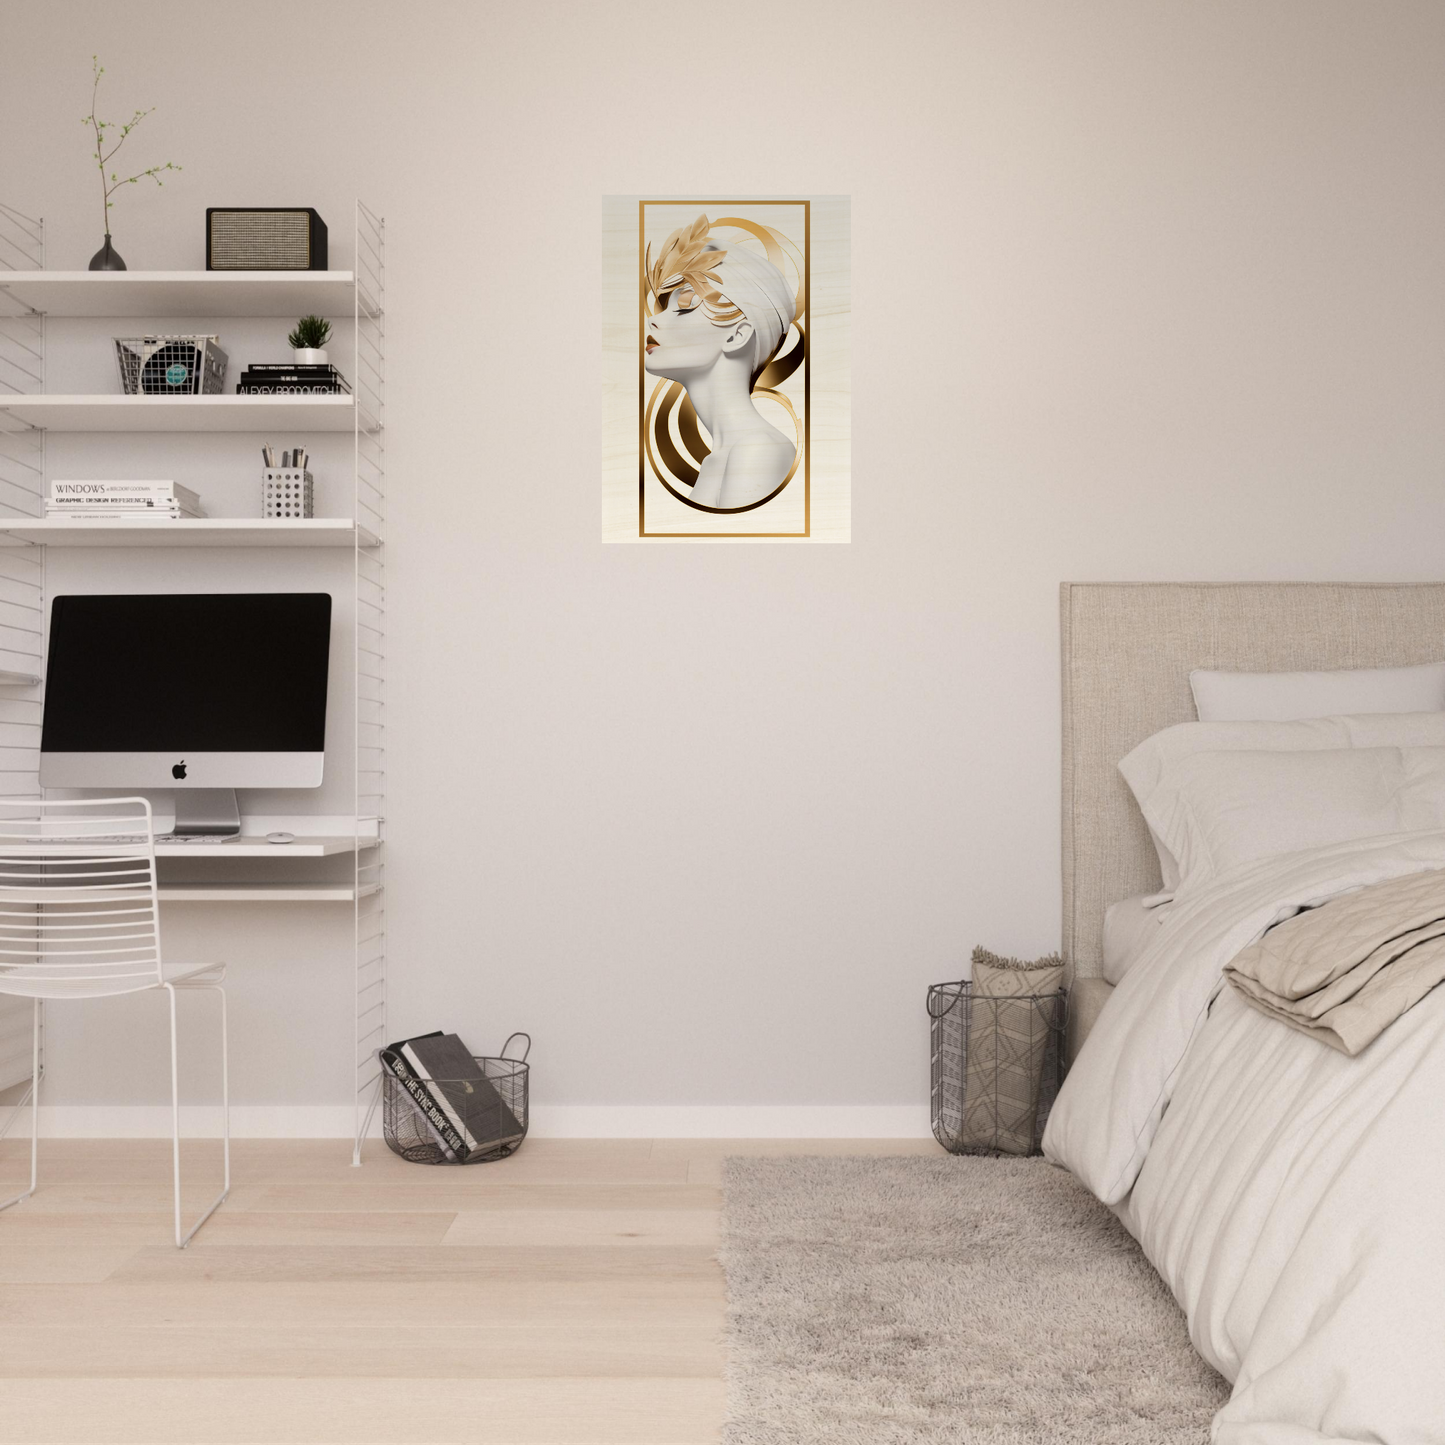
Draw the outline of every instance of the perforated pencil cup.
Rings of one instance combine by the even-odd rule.
[[[262,514],[264,518],[312,518],[314,514],[314,481],[311,472],[288,468],[264,468],[262,475]]]

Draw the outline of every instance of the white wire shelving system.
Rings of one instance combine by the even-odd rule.
[[[45,523],[46,428],[89,430],[267,430],[282,416],[292,431],[351,429],[354,441],[353,517],[312,522],[222,520],[148,524],[101,523],[90,529],[89,545],[351,546],[353,561],[353,882],[343,893],[353,910],[354,994],[352,1009],[353,1164],[361,1162],[361,1147],[379,1096],[380,1071],[375,1052],[386,1039],[387,1011],[384,822],[386,781],[385,671],[384,221],[358,200],[356,204],[352,273],[46,272],[44,223],[0,202],[0,796],[39,799],[39,748],[43,693],[47,546],[71,539]],[[241,304],[235,315],[294,315],[309,283],[319,284],[330,302],[349,292],[354,324],[350,402],[286,398],[284,406],[263,397],[145,398],[49,395],[46,386],[47,301],[73,316],[147,315],[146,307],[159,297],[158,315],[225,315],[228,300]],[[0,1091],[31,1080],[28,1003],[0,996]],[[0,1118],[0,1137],[20,1110],[16,1106]]]
[[[386,1040],[387,1000],[383,830],[385,794],[385,578],[383,545],[385,512],[384,391],[384,222],[357,200],[354,265],[355,523],[355,760],[355,1001],[353,1071],[354,1146],[353,1165],[360,1166],[362,1145],[382,1088],[378,1051]],[[377,540],[374,547],[362,545],[363,526]]]
[[[9,797],[39,797],[38,771],[40,715],[39,688],[43,671],[44,548],[0,548],[0,794]],[[40,517],[45,473],[45,430],[28,426],[0,411],[0,517]],[[0,394],[35,395],[45,392],[45,315],[12,300],[7,292],[0,290]],[[36,1081],[31,1078],[31,1053],[24,1040],[25,999],[0,995],[0,1089],[10,1089],[31,1081],[23,1097],[0,1124],[0,1137],[18,1115]],[[0,203],[0,271],[44,269],[44,225]]]

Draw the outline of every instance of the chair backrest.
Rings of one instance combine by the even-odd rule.
[[[143,797],[118,799],[46,801],[0,799],[0,994],[45,998],[106,996],[153,987],[162,979],[152,807]]]

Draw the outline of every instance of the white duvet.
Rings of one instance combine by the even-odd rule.
[[[1315,1445],[1328,1440],[1378,1445],[1445,1445],[1445,988],[1437,989],[1354,1059],[1253,1010],[1221,982],[1224,965],[1272,923],[1348,890],[1422,869],[1445,868],[1445,833],[1431,831],[1335,845],[1241,867],[1175,907],[1153,943],[1119,984],[1075,1063],[1052,1113],[1043,1145],[1049,1158],[1073,1171],[1125,1221],[1182,1304],[1197,1348],[1236,1388],[1212,1427],[1217,1445]]]

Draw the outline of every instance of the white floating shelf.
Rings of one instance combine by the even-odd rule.
[[[30,426],[68,432],[236,432],[241,431],[352,432],[356,410],[351,395],[295,396],[217,395],[171,397],[94,394],[0,396],[0,412]]]
[[[352,885],[308,884],[160,883],[157,890],[159,901],[166,902],[232,903],[267,903],[280,902],[303,903],[332,903],[355,902],[358,890]],[[374,886],[364,886],[360,891],[363,897],[377,891]]]
[[[284,272],[131,271],[116,273],[81,271],[3,272],[0,289],[25,306],[58,317],[271,317],[292,319],[303,314],[352,314],[354,279],[352,271]]]
[[[272,844],[263,836],[247,836],[231,839],[219,839],[213,842],[193,843],[156,842],[157,858],[272,858],[295,857],[313,858],[354,853],[357,845],[355,836],[298,836],[290,844]],[[362,848],[374,846],[374,842],[362,839]]]
[[[54,519],[0,520],[0,546],[6,541],[73,547],[330,547],[377,546],[376,536],[347,518],[285,519],[211,518],[155,521],[144,518],[106,519]],[[17,682],[21,674],[9,674]],[[0,684],[7,676],[0,673]]]

